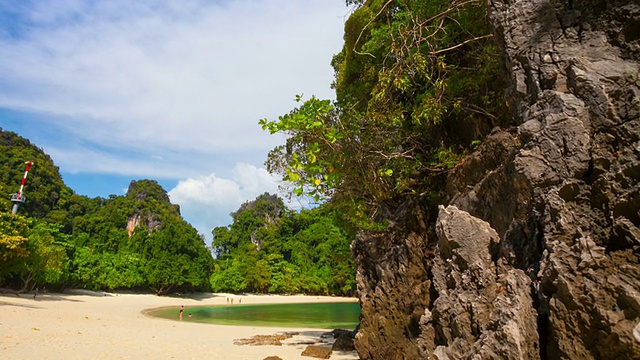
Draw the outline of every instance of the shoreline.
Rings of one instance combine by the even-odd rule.
[[[143,312],[157,308],[167,308],[185,306],[227,305],[226,298],[242,299],[242,304],[271,304],[335,302],[357,302],[357,299],[328,296],[229,294],[191,294],[180,296],[160,296],[145,294],[91,292],[83,290],[73,290],[63,293],[40,293],[35,300],[32,294],[24,294],[19,297],[14,294],[0,294],[0,354],[1,358],[80,359],[180,358],[241,359],[263,359],[269,356],[278,356],[284,359],[312,359],[301,354],[309,343],[316,341],[329,345],[334,340],[321,337],[328,329],[207,324],[187,321],[177,321],[148,316]],[[298,333],[290,339],[282,341],[282,345],[236,345],[236,341],[247,339],[260,335],[275,335],[284,333]],[[359,358],[355,352],[334,352],[330,359],[352,360]]]

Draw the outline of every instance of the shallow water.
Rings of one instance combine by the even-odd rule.
[[[277,327],[297,327],[331,329],[337,328],[346,329],[354,329],[359,322],[360,308],[358,303],[352,302],[342,303],[312,303],[290,304],[269,304],[223,305],[186,307],[183,316],[183,321],[231,325],[272,326]],[[179,320],[179,307],[148,310],[147,315],[161,318]]]

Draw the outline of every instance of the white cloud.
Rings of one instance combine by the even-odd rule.
[[[181,205],[183,216],[208,236],[213,226],[228,225],[228,214],[265,191],[276,193],[278,184],[261,167],[269,150],[282,142],[282,137],[272,136],[260,129],[258,119],[266,117],[272,119],[290,111],[295,105],[293,99],[296,94],[315,95],[321,98],[333,98],[331,59],[342,47],[343,24],[349,12],[343,0],[187,0],[157,1],[26,0],[13,4],[0,4],[0,16],[11,17],[11,22],[0,23],[0,108],[30,113],[27,131],[40,135],[37,145],[49,153],[64,174],[115,174],[136,178],[156,178],[181,180],[170,192],[172,201]],[[105,196],[114,190],[105,190]]]
[[[237,210],[243,202],[254,200],[258,195],[268,192],[272,194],[277,194],[279,181],[263,169],[258,168],[252,165],[240,163],[233,168],[233,177],[229,179],[219,177],[215,174],[201,176],[180,181],[177,186],[169,191],[169,195],[172,202],[180,205],[182,214],[185,218],[189,218],[194,226],[210,240],[211,236],[211,231],[214,227],[230,225],[232,220],[229,214]]]
[[[5,83],[0,94],[0,106],[26,109],[65,117],[65,122],[56,124],[90,141],[140,148],[159,146],[198,152],[252,150],[271,147],[274,141],[257,127],[258,118],[279,116],[291,109],[293,96],[304,92],[330,98],[331,69],[329,65],[332,55],[340,50],[344,6],[325,1],[256,0],[252,1],[229,1],[222,4],[193,1],[157,5],[153,2],[67,2],[68,7],[52,2],[35,3],[31,18],[41,24],[18,41],[13,38],[0,38],[4,55],[0,63],[0,77]]]

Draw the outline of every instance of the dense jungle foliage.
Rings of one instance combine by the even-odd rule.
[[[166,191],[153,180],[132,181],[125,196],[112,195],[108,198],[90,198],[76,194],[63,183],[58,170],[49,156],[17,134],[0,129],[0,172],[3,177],[0,182],[0,273],[0,287],[29,291],[37,287],[55,290],[72,287],[96,290],[118,290],[153,291],[159,294],[192,291],[264,292],[277,293],[354,294],[355,273],[349,250],[350,239],[334,222],[335,215],[322,207],[297,213],[285,207],[281,198],[264,193],[254,201],[244,203],[232,216],[234,224],[213,230],[215,237],[212,249],[207,249],[201,235],[181,217],[178,206],[172,205]],[[25,169],[25,158],[34,161],[25,186],[26,202],[21,206],[17,215],[11,215],[10,194],[17,191]]]
[[[286,144],[270,151],[267,162],[268,170],[293,183],[293,194],[311,196],[340,209],[345,219],[357,229],[384,226],[379,221],[382,204],[400,203],[404,198],[411,197],[422,202],[428,207],[435,207],[439,202],[444,174],[462,161],[501,120],[496,114],[503,113],[500,92],[503,87],[498,52],[492,38],[486,16],[485,1],[474,0],[347,0],[354,9],[345,24],[344,47],[333,59],[336,101],[297,97],[300,106],[275,120],[261,119],[260,125],[271,133],[283,133],[289,136]]]
[[[349,246],[353,237],[340,228],[335,212],[323,206],[310,210],[303,210],[297,213],[285,208],[282,200],[275,195],[263,194],[254,201],[246,203],[236,212],[232,214],[233,224],[228,227],[218,227],[214,229],[213,251],[217,256],[215,270],[211,282],[214,292],[237,292],[241,291],[277,293],[300,293],[350,295],[355,295],[355,272]]]
[[[0,182],[0,265],[0,286],[26,291],[36,287],[52,289],[75,287],[99,290],[130,289],[140,291],[153,291],[160,294],[169,292],[206,290],[210,288],[209,280],[213,267],[213,259],[202,238],[193,227],[182,219],[177,206],[171,204],[165,190],[153,180],[132,181],[125,197],[112,195],[108,198],[90,198],[76,194],[64,184],[57,168],[49,156],[17,134],[0,129],[0,172],[3,177]],[[24,173],[24,160],[34,161],[25,188],[26,202],[21,206],[17,215],[11,214],[10,194],[16,192]]]

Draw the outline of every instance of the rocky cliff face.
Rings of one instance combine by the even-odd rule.
[[[141,180],[137,181],[131,181],[127,191],[126,197],[129,201],[132,207],[133,212],[129,215],[126,226],[129,237],[132,236],[136,228],[143,226],[149,234],[155,230],[162,227],[162,222],[161,218],[164,213],[172,213],[180,214],[179,206],[170,203],[170,199],[166,191],[154,180]]]
[[[355,343],[362,359],[465,359],[579,359],[640,358],[640,336],[633,337],[640,318],[640,3],[635,1],[488,0],[489,14],[512,81],[508,94],[516,129],[495,129],[474,155],[448,176],[448,203],[441,207],[435,225],[424,220],[436,217],[412,202],[389,216],[394,225],[384,234],[360,234],[352,249],[358,265],[358,283],[363,313],[361,328]]]

